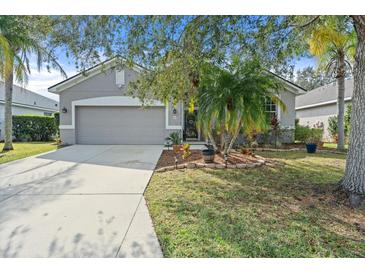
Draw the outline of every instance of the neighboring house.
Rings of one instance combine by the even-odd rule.
[[[58,111],[58,102],[56,101],[28,90],[14,84],[13,90],[12,109],[12,115],[28,114],[49,116]],[[5,98],[5,91],[4,82],[0,80],[0,140],[3,140],[4,136],[4,119],[5,114],[4,110]]]
[[[308,92],[307,93],[296,98],[296,116],[299,120],[299,124],[312,127],[315,126],[319,126],[323,127],[324,131],[324,140],[331,141],[331,137],[328,130],[328,121],[329,117],[337,115],[337,98],[338,94],[337,83],[335,82],[325,86],[320,87]],[[345,105],[351,104],[351,102],[353,91],[353,79],[345,80]],[[346,106],[345,109],[346,112]]]
[[[193,141],[204,140],[196,124],[196,117],[198,109],[193,113],[188,113],[181,102],[175,106],[170,103],[168,105],[156,100],[148,107],[142,108],[140,100],[126,95],[127,88],[129,83],[136,80],[143,68],[137,65],[132,68],[116,68],[116,59],[112,58],[84,72],[67,79],[49,88],[49,92],[60,94],[60,131],[62,143],[71,144],[163,144],[167,136],[174,131],[180,131],[186,140]],[[269,112],[277,114],[283,127],[294,130],[295,122],[295,96],[304,92],[303,89],[281,78],[284,82],[285,90],[280,93],[281,98],[287,106],[287,113],[270,104],[266,106]]]

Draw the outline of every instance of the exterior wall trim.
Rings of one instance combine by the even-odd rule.
[[[324,102],[313,104],[308,105],[295,108],[295,110],[300,110],[310,108],[321,106],[337,103],[337,98],[336,100],[332,100]],[[352,97],[345,97],[344,100],[347,101],[351,101]]]
[[[75,114],[76,106],[142,106],[143,104],[139,99],[128,96],[108,96],[104,97],[99,97],[77,100],[72,102],[72,119],[71,125],[60,125],[59,128],[62,129],[75,129]],[[153,100],[149,106],[156,107],[165,107],[165,113],[166,129],[182,129],[182,126],[168,126],[168,108],[161,102],[157,100]]]
[[[182,124],[179,126],[170,126],[169,123],[169,109],[168,105],[166,105],[165,110],[165,129],[170,130],[182,130],[183,127]],[[182,114],[182,121],[183,119],[183,113]],[[183,112],[183,108],[182,107],[182,112]]]

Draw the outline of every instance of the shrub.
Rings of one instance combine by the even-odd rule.
[[[346,108],[346,111],[344,116],[345,130],[345,136],[348,137],[350,132],[351,122],[350,124],[351,120],[352,106],[351,104],[348,104]]]
[[[169,137],[166,138],[166,141],[170,142],[173,145],[180,145],[182,140],[181,141],[180,133],[178,132],[174,132],[170,133]]]
[[[53,117],[54,116],[55,127],[56,125],[57,136],[61,135],[60,134],[59,130],[60,120],[60,116],[59,112],[55,112],[57,113],[54,113]]]
[[[13,117],[13,134],[17,140],[38,141],[48,141],[52,139],[56,135],[57,131],[56,125],[54,117],[45,116],[29,115],[17,115]]]
[[[319,128],[310,128],[309,131],[309,133],[305,141],[308,144],[317,144],[321,142],[323,137],[323,129]]]
[[[337,133],[338,129],[337,128],[338,124],[338,120],[337,116],[332,116],[328,118],[328,130],[331,137],[335,140],[337,140]]]
[[[337,130],[338,122],[338,115],[329,117],[328,121],[329,127],[328,125],[328,130],[332,138],[337,142],[338,128]],[[350,130],[351,125],[350,122],[352,109],[352,105],[348,104],[350,105],[347,105],[346,110],[344,117],[344,130],[345,138],[348,138]]]
[[[305,143],[311,131],[311,129],[307,126],[302,126],[298,124],[296,124],[295,131],[295,140],[301,142],[301,143]]]

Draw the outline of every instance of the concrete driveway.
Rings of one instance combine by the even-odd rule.
[[[162,146],[100,145],[75,145],[52,152],[0,165],[0,257],[163,257],[143,195],[162,150]]]

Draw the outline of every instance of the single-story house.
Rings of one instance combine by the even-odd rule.
[[[197,127],[196,120],[198,109],[193,113],[189,113],[182,102],[175,106],[170,103],[166,105],[162,102],[156,100],[146,107],[142,108],[140,100],[129,96],[126,93],[129,83],[136,80],[143,67],[136,65],[130,68],[117,65],[116,59],[113,58],[61,82],[49,88],[49,92],[60,95],[60,131],[62,143],[71,144],[163,144],[167,136],[174,131],[178,131],[183,135],[185,140],[192,141],[202,141],[204,138]],[[287,107],[286,113],[269,102],[266,106],[268,112],[275,113],[281,122],[282,127],[294,130],[295,122],[295,97],[305,91],[292,83],[281,78],[286,88],[279,94]]]
[[[328,129],[328,119],[332,116],[336,116],[338,112],[337,107],[337,100],[338,92],[337,83],[335,82],[328,85],[323,86],[310,91],[303,95],[296,97],[296,104],[295,106],[297,119],[299,119],[299,124],[312,127],[317,126],[323,127],[324,131],[324,140],[328,141],[332,141]],[[353,79],[346,79],[345,82],[345,112],[346,110],[346,105],[351,104],[352,97],[353,93]]]
[[[12,114],[14,115],[29,114],[45,116],[50,116],[59,110],[58,101],[54,100],[31,91],[19,86],[15,85],[13,87]],[[5,102],[5,86],[3,81],[0,81],[0,140],[3,140],[4,136],[4,132]]]

